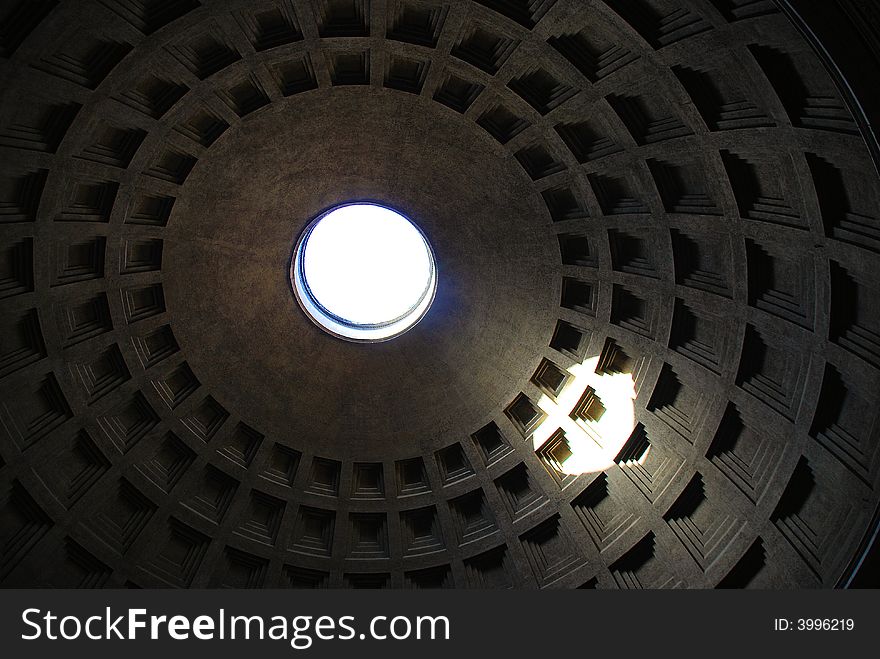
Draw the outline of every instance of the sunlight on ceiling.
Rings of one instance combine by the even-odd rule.
[[[631,373],[597,373],[596,368],[599,360],[598,355],[570,368],[571,377],[555,400],[543,394],[537,405],[548,415],[533,433],[534,449],[538,450],[561,429],[564,433],[570,452],[562,461],[556,461],[555,467],[566,474],[575,475],[606,470],[614,464],[614,460],[627,441],[635,427],[635,384]],[[592,403],[587,410],[577,413],[586,394]],[[646,451],[640,458],[640,463],[648,456]]]

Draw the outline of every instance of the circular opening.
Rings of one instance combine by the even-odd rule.
[[[291,263],[290,274],[294,292],[301,307],[314,322],[333,335],[353,341],[372,342],[383,341],[401,335],[422,319],[433,301],[437,282],[433,253],[423,233],[405,216],[389,208],[373,203],[360,202],[342,205],[324,212],[308,225],[299,240]]]

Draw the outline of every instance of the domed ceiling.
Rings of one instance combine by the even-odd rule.
[[[880,388],[880,307],[876,271],[880,239],[880,187],[868,148],[830,75],[786,15],[770,0],[34,0],[0,3],[0,490],[0,581],[5,586],[208,587],[830,587],[846,583],[871,531],[878,500],[878,392]],[[313,324],[296,303],[288,275],[292,250],[305,226],[326,209],[351,200],[375,201],[405,213],[422,229],[435,251],[439,285],[433,307],[415,328],[388,343],[361,344],[336,339]],[[573,447],[550,413],[584,362],[599,375],[627,375],[635,396],[635,419],[603,469],[581,473],[564,467]],[[586,393],[561,415],[587,428],[605,408]]]

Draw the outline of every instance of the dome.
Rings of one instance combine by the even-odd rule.
[[[860,67],[808,26],[839,19],[854,33],[868,19],[803,15],[769,0],[257,0],[100,0],[88,3],[36,1],[3,3],[0,12],[0,323],[0,480],[3,544],[0,583],[6,587],[663,588],[831,588],[853,584],[877,526],[880,365],[880,178]],[[394,262],[380,228],[357,222],[325,235],[333,218],[365,206],[398,218],[411,262]],[[865,32],[853,46],[876,58]],[[367,264],[390,268],[370,280]]]

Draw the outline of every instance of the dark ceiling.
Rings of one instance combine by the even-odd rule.
[[[0,577],[3,586],[206,587],[830,587],[847,584],[874,528],[880,481],[877,397],[880,390],[880,184],[855,99],[803,36],[787,3],[749,0],[33,0],[0,2]],[[299,233],[321,210],[351,199],[375,200],[403,211],[425,231],[438,257],[439,289],[433,308],[416,328],[387,344],[353,344],[330,337],[304,317],[290,291],[287,262]],[[542,395],[552,396],[566,369],[597,355],[601,368],[634,374],[638,426],[611,469],[567,477],[530,440]],[[838,1],[857,23],[856,2]]]

